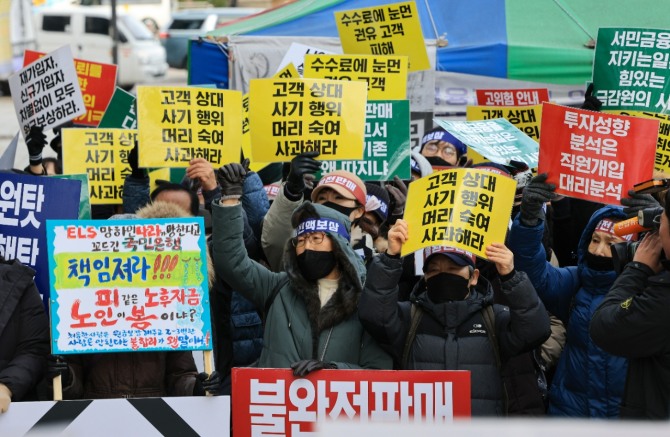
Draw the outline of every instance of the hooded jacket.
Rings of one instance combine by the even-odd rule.
[[[502,283],[502,290],[510,302],[510,307],[493,304],[493,290],[489,282],[480,276],[477,286],[465,300],[437,304],[431,301],[425,292],[425,280],[420,280],[412,293],[411,301],[422,308],[424,314],[419,325],[409,355],[407,370],[469,370],[471,374],[472,416],[499,416],[504,414],[504,400],[502,380],[482,314],[482,308],[493,305],[496,334],[502,361],[537,347],[550,335],[549,320],[546,311],[525,274],[517,271],[512,278]],[[398,302],[398,281],[402,272],[402,261],[383,254],[373,259],[368,272],[369,278],[365,286],[359,307],[361,321],[370,334],[392,355],[398,364],[401,360],[411,323],[411,302]]]
[[[0,382],[10,389],[13,401],[27,400],[31,394],[34,399],[34,388],[43,375],[46,367],[46,357],[49,352],[50,341],[48,320],[39,294],[33,280],[35,272],[31,268],[15,260],[0,262]]]
[[[305,281],[297,265],[295,249],[289,240],[285,246],[284,264],[285,272],[275,273],[248,258],[242,242],[242,205],[223,206],[216,202],[213,205],[213,255],[216,271],[236,290],[253,302],[257,308],[265,308],[265,303],[275,287],[283,283],[265,316],[264,344],[257,367],[288,368],[294,362],[307,359],[316,359],[334,364],[340,368],[391,369],[392,361],[364,330],[357,316],[358,301],[365,278],[365,268],[344,238],[334,233],[329,233],[333,246],[333,250],[341,272],[337,290],[325,305],[321,307],[317,284]],[[308,217],[330,218],[340,222],[349,230],[348,221],[345,216],[329,208],[305,202],[296,211],[293,217],[303,213]]]
[[[196,378],[197,370],[191,351],[179,352],[130,352],[95,354],[81,354],[68,356],[67,361],[71,370],[72,380],[71,384],[64,388],[64,396],[68,399],[91,399],[180,396],[192,396]],[[137,211],[137,218],[174,218],[187,216],[184,210],[175,204],[164,202],[152,202]]]
[[[560,318],[567,327],[566,343],[555,372],[549,395],[548,415],[579,417],[617,417],[626,376],[627,362],[624,358],[611,355],[597,346],[589,336],[589,323],[595,311],[616,279],[615,271],[595,271],[587,266],[585,257],[594,229],[602,218],[626,219],[621,207],[607,206],[595,212],[582,233],[578,249],[578,266],[554,267],[547,261],[542,241],[544,226],[543,220],[536,227],[527,227],[521,224],[519,216],[514,220],[509,237],[509,246],[515,256],[515,267],[527,273],[548,311]]]

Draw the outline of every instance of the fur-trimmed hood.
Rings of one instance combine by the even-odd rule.
[[[160,201],[156,201],[148,204],[136,211],[137,218],[147,219],[154,218],[178,218],[191,217],[190,213],[186,211],[181,207],[173,203]],[[208,246],[206,244],[206,253],[209,289],[211,290],[215,279],[215,272],[213,262],[209,252]],[[206,232],[203,228],[202,233]]]
[[[316,355],[319,335],[322,331],[330,328],[357,314],[358,302],[365,279],[366,270],[360,257],[353,251],[348,240],[338,234],[327,232],[331,239],[335,257],[341,273],[337,289],[328,302],[322,308],[319,296],[317,283],[308,281],[303,276],[298,266],[296,251],[290,240],[286,243],[284,251],[284,270],[288,275],[292,290],[305,301],[312,332],[313,350]],[[350,222],[346,216],[330,208],[309,202],[305,202],[293,212],[292,223],[295,228],[303,220],[309,218],[328,218],[337,221],[345,226],[350,233]]]

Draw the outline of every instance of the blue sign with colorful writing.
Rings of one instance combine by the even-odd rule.
[[[52,351],[64,354],[102,352],[143,351],[212,350],[206,249],[203,218],[141,219],[110,221],[84,220],[78,222],[51,220],[47,223],[47,232],[51,286],[51,313]]]
[[[16,259],[36,271],[35,282],[46,306],[49,298],[49,279],[45,231],[47,219],[67,219],[76,220],[78,216],[81,185],[80,181],[7,173],[0,173],[0,255],[9,260]]]

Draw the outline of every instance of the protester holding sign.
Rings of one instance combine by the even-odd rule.
[[[515,270],[512,252],[500,243],[492,243],[486,249],[487,258],[495,264],[502,280],[502,290],[510,303],[509,308],[493,303],[493,288],[475,267],[475,256],[468,251],[447,246],[433,246],[425,249],[424,275],[413,291],[412,302],[398,302],[398,281],[402,272],[401,250],[408,237],[407,222],[399,219],[389,232],[387,253],[373,259],[359,306],[359,318],[370,334],[387,350],[391,351],[399,367],[404,370],[470,370],[472,385],[472,416],[500,416],[505,414],[506,396],[500,373],[501,363],[512,357],[528,351],[539,345],[550,336],[549,318],[543,306],[525,273]]]
[[[438,127],[428,132],[422,137],[421,144],[419,151],[425,158],[440,158],[449,166],[460,166],[467,161],[467,146],[457,138],[442,128]]]
[[[18,261],[5,261],[4,257],[0,256],[0,413],[6,412],[12,401],[29,400],[35,387],[42,377],[49,348],[49,333],[48,320],[38,291],[33,280],[34,271]]]
[[[514,220],[508,242],[515,256],[515,263],[519,269],[527,273],[548,310],[569,327],[565,347],[558,364],[549,394],[548,415],[580,417],[617,417],[625,380],[627,364],[626,359],[608,354],[593,343],[589,337],[589,322],[594,312],[617,277],[613,267],[610,243],[627,241],[613,234],[613,224],[626,218],[626,214],[621,207],[607,206],[596,211],[583,231],[578,250],[578,266],[556,268],[547,261],[542,239],[545,225],[543,204],[555,198],[555,185],[546,183],[547,175],[541,174],[533,179],[523,192],[520,214]]]
[[[218,176],[223,195],[220,201],[213,204],[213,256],[217,274],[225,278],[233,288],[253,301],[257,308],[265,308],[264,347],[257,365],[261,367],[293,368],[296,376],[304,376],[313,370],[343,368],[389,369],[392,363],[390,359],[364,330],[357,316],[357,304],[365,277],[365,269],[349,243],[350,223],[345,215],[325,206],[307,202],[296,209],[291,218],[296,234],[285,246],[284,259],[284,273],[274,273],[249,259],[242,240],[243,212],[240,200],[246,169],[240,164],[229,164],[219,169]]]

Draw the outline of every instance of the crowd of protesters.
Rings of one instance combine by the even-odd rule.
[[[125,179],[123,209],[93,206],[93,218],[108,219],[204,216],[208,241],[208,265],[216,372],[198,374],[191,352],[151,352],[50,356],[48,320],[32,278],[34,271],[16,261],[1,260],[0,278],[0,411],[5,412],[13,401],[47,399],[52,377],[61,375],[65,399],[231,394],[230,373],[233,367],[291,368],[297,378],[324,369],[470,370],[473,416],[550,416],[669,419],[670,415],[670,313],[667,264],[659,259],[670,252],[670,205],[664,197],[630,193],[623,206],[578,205],[556,195],[545,174],[532,177],[531,170],[519,163],[474,165],[517,180],[517,200],[512,215],[507,240],[488,245],[485,260],[448,244],[424,249],[422,276],[414,273],[414,256],[399,256],[409,234],[403,217],[408,185],[438,168],[473,167],[466,145],[439,127],[427,133],[412,154],[412,180],[365,183],[354,174],[339,170],[314,179],[321,166],[318,152],[303,153],[284,164],[273,164],[256,173],[249,170],[248,158],[215,170],[205,159],[192,160],[182,184],[164,183],[150,193],[148,173],[137,165],[137,147],[128,158],[132,171]],[[610,244],[626,240],[612,233],[612,225],[641,210],[664,205],[659,228],[643,237],[634,258],[621,273],[615,270]],[[61,146],[58,131],[49,145],[60,155],[56,160],[41,159],[47,136],[38,125],[26,137],[31,164],[23,172],[39,176],[60,172]],[[590,212],[583,220],[568,211],[572,208]],[[569,235],[579,236],[568,249]]]

